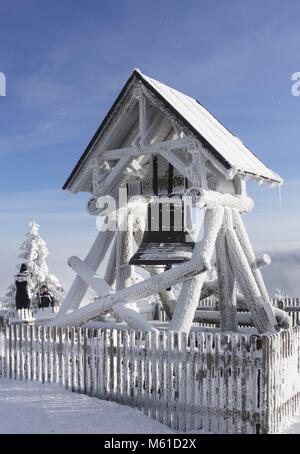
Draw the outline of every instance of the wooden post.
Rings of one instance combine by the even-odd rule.
[[[114,287],[115,282],[116,278],[116,246],[117,240],[115,235],[113,242],[108,261],[107,266],[104,277],[104,279],[110,286]]]
[[[170,325],[170,330],[181,331],[189,333],[195,313],[198,305],[202,287],[206,277],[206,272],[204,272],[183,283],[176,307]],[[204,238],[202,242],[198,242],[195,247],[191,261],[197,261],[203,259],[207,270],[211,265],[211,260],[213,253],[217,236],[223,220],[224,210],[223,208],[216,208],[214,209],[208,209],[205,215],[204,224]]]
[[[173,290],[170,288],[160,291],[159,296],[164,310],[169,320],[171,320],[173,315],[173,314],[177,301],[174,294]],[[164,268],[156,266],[148,266],[147,269],[150,273],[151,276],[163,273],[165,270]]]
[[[218,282],[219,286],[218,289],[220,313],[220,325],[221,331],[238,331],[237,311],[236,304],[236,296],[235,279],[229,262],[226,239],[225,238],[226,229],[228,225],[226,221],[231,215],[230,210],[225,208],[223,225],[217,237],[216,244],[216,252],[218,275]]]
[[[132,284],[132,272],[131,265],[129,265],[129,261],[132,256],[133,229],[132,220],[132,216],[130,210],[126,208],[120,208],[118,215],[118,230],[116,234],[116,291],[127,287]]]

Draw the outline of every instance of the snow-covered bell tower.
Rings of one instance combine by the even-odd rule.
[[[110,213],[115,227],[100,231],[84,261],[76,257],[69,258],[69,265],[77,275],[61,307],[55,323],[63,325],[78,325],[112,312],[134,329],[155,330],[155,324],[142,318],[136,309],[140,301],[153,296],[159,298],[169,319],[167,327],[171,330],[189,333],[193,321],[201,321],[202,313],[198,308],[200,301],[210,295],[216,295],[220,312],[211,315],[218,319],[222,331],[238,331],[241,320],[240,308],[248,312],[248,321],[253,323],[259,333],[272,333],[288,324],[285,314],[271,306],[260,268],[270,262],[267,254],[256,258],[240,215],[251,211],[254,205],[246,190],[246,182],[250,179],[273,186],[282,184],[282,178],[267,167],[236,137],[230,132],[197,101],[143,74],[137,68],[131,75],[63,187],[74,194],[81,191],[91,193],[87,206],[89,214],[101,216],[106,223],[108,211],[103,209],[103,197],[116,202]],[[198,209],[204,210],[203,237],[191,240],[190,229],[194,212]],[[96,301],[80,307],[89,286],[97,293]],[[96,272],[103,260],[107,265],[103,279]],[[215,281],[207,278],[214,266],[217,272]],[[150,277],[145,277],[145,272],[136,273],[140,266],[146,269]],[[120,203],[125,191],[127,203]],[[138,249],[134,252],[135,243]]]

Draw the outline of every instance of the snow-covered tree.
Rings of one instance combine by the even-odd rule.
[[[60,302],[63,296],[63,289],[60,284],[58,279],[54,275],[50,273],[46,261],[46,259],[49,254],[46,243],[39,235],[39,225],[34,221],[30,221],[27,236],[21,247],[21,252],[18,258],[17,269],[19,270],[22,263],[26,264],[28,268],[30,279],[30,288],[32,297],[31,304],[34,307],[38,306],[38,296],[37,296],[42,285],[47,285],[48,289],[53,295],[56,303]],[[15,293],[16,291],[15,284],[12,284],[8,287],[7,292],[3,298],[1,298],[1,305],[2,307],[10,310],[15,308]]]

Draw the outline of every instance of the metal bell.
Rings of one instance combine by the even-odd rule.
[[[194,242],[192,242],[188,233],[184,229],[184,205],[181,203],[161,203],[156,202],[148,204],[148,211],[146,223],[146,229],[141,243],[138,249],[129,262],[130,265],[146,266],[148,265],[169,266],[190,260],[194,247]]]

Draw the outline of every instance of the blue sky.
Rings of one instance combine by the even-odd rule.
[[[72,274],[66,263],[69,256],[75,254],[84,255],[96,233],[95,221],[85,211],[86,195],[69,195],[60,189],[95,130],[134,67],[139,67],[143,72],[196,98],[286,181],[282,189],[282,207],[279,206],[278,190],[252,186],[249,190],[256,203],[254,210],[245,220],[255,247],[272,255],[275,261],[265,275],[270,288],[281,287],[294,294],[300,295],[297,276],[300,271],[299,208],[300,180],[299,176],[300,114],[300,97],[291,96],[291,74],[300,70],[300,5],[299,1],[257,0],[213,0],[209,2],[198,0],[113,0],[60,1],[0,0],[0,70],[7,76],[7,97],[0,97],[0,219],[1,269],[0,294],[4,291],[14,273],[15,257],[25,234],[27,220],[34,218],[40,223],[42,235],[50,248],[49,264],[65,285],[69,285]]]

